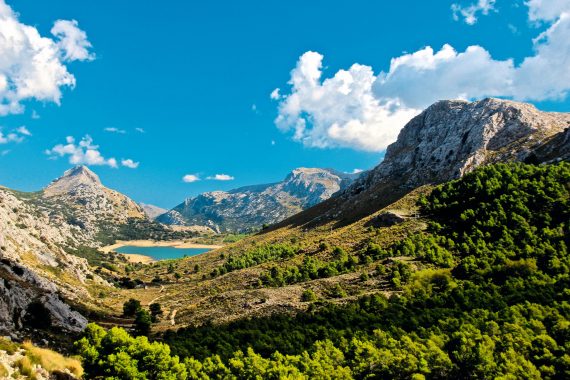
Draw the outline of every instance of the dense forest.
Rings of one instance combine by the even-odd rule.
[[[334,270],[343,271],[359,262],[376,262],[380,271],[389,276],[394,291],[389,299],[380,294],[362,297],[353,302],[338,305],[314,300],[308,312],[292,316],[285,315],[237,321],[225,325],[190,327],[163,334],[161,342],[149,342],[145,336],[132,337],[119,327],[108,331],[91,324],[76,347],[88,376],[122,379],[229,379],[326,378],[331,379],[372,378],[417,379],[432,378],[566,379],[570,377],[570,260],[568,253],[570,239],[570,163],[552,165],[500,164],[480,168],[458,180],[438,186],[427,196],[419,200],[423,216],[428,222],[428,228],[389,247],[370,246],[358,252],[336,252]],[[319,264],[312,275],[301,267],[286,273],[264,276],[265,285],[278,286],[319,276]],[[294,249],[280,248],[243,261],[235,261],[213,276],[295,253]],[[416,269],[392,258],[412,257],[423,264]]]

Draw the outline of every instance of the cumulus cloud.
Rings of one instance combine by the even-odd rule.
[[[531,0],[527,3],[530,22],[546,24],[546,29],[533,40],[533,54],[516,65],[513,59],[496,60],[484,47],[473,45],[459,52],[447,43],[438,51],[429,46],[412,53],[393,58],[387,71],[382,71],[376,74],[370,66],[354,64],[347,70],[340,70],[329,78],[322,79],[322,55],[315,52],[308,52],[302,55],[291,73],[290,93],[273,92],[271,97],[279,102],[276,126],[283,131],[292,131],[292,138],[310,147],[347,147],[368,151],[380,151],[396,139],[398,132],[410,119],[435,101],[443,99],[476,99],[489,96],[502,97],[525,101],[541,101],[551,99],[565,99],[570,86],[570,1]]]
[[[478,19],[477,19],[479,12],[483,15],[488,15],[490,11],[494,10],[496,0],[477,0],[479,1],[468,6],[463,6],[456,3],[452,4],[451,8],[453,13],[453,17],[457,22],[461,17],[466,24],[472,25],[476,23]]]
[[[436,53],[431,46],[410,54],[406,54],[391,60],[390,68],[387,73],[381,72],[374,84],[374,92],[377,98],[389,100],[397,99],[400,103],[416,109],[423,109],[434,101],[441,99],[458,98],[462,99],[504,95],[506,90],[512,87],[514,64],[512,60],[494,60],[488,51],[479,46],[470,46],[463,52],[458,52],[451,46],[446,44]]]
[[[208,176],[207,179],[209,180],[226,181],[230,181],[235,179],[234,177],[226,174],[216,174],[213,176]]]
[[[187,174],[182,177],[182,181],[186,183],[191,183],[195,182],[200,181],[200,179],[198,175],[192,174]]]
[[[349,70],[340,70],[332,77],[321,81],[323,56],[315,52],[306,52],[300,58],[295,69],[291,73],[291,93],[281,97],[278,116],[274,122],[283,131],[293,131],[293,138],[309,147],[349,147],[372,151],[384,148],[395,139],[400,128],[419,111],[404,106],[395,99],[382,102],[374,96],[372,88],[376,78],[371,67],[358,64],[354,64]]]
[[[92,60],[96,57],[88,50],[93,46],[87,39],[86,33],[78,27],[78,22],[75,20],[57,20],[51,30],[52,35],[56,36],[58,46],[64,60],[67,61],[81,60],[80,61]]]
[[[118,161],[114,158],[105,158],[99,150],[99,146],[94,144],[92,139],[89,135],[85,135],[79,142],[76,142],[75,138],[71,136],[66,137],[66,144],[58,144],[44,152],[53,159],[60,157],[68,157],[70,163],[76,165],[84,164],[87,165],[93,165],[108,166],[114,168],[118,168]],[[140,164],[130,159],[123,159],[121,164],[126,167],[135,168]]]
[[[108,128],[104,128],[104,131],[112,133],[125,134],[126,134],[126,132],[125,130],[114,127],[106,127]]]
[[[570,1],[566,0],[529,0],[525,3],[529,8],[529,20],[532,22],[538,22],[538,23],[555,21],[559,18],[561,14],[570,12]]]
[[[121,161],[121,165],[125,167],[133,169],[138,168],[138,167],[140,163],[138,162],[136,162],[131,159],[124,159],[122,160]]]
[[[0,128],[0,144],[17,143],[24,141],[25,137],[33,135],[25,126],[21,126],[5,134]]]
[[[23,112],[23,101],[32,99],[60,104],[62,95],[61,88],[66,87],[74,88],[76,82],[75,77],[69,72],[66,66],[67,62],[78,60],[82,61],[94,59],[88,50],[90,46],[85,33],[78,26],[76,21],[57,20],[52,29],[53,38],[42,36],[34,26],[27,25],[20,22],[16,13],[6,4],[4,0],[0,0],[0,115],[4,115]]]

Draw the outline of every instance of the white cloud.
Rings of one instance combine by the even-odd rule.
[[[279,88],[275,88],[271,93],[270,95],[270,99],[275,100],[279,100],[281,97],[280,93],[280,89]]]
[[[71,136],[66,137],[66,144],[59,144],[50,149],[49,149],[44,152],[52,158],[63,157],[68,156],[71,164],[77,165],[81,164],[90,165],[95,165],[108,166],[114,168],[118,168],[118,161],[114,158],[106,158],[99,152],[99,146],[94,144],[92,139],[89,135],[85,135],[77,144],[75,138]],[[129,159],[125,159],[121,161],[123,166],[131,167],[133,165],[138,166],[139,163]]]
[[[11,142],[15,142],[18,143],[23,141],[23,137],[22,137],[15,133],[9,133],[5,135],[0,131],[0,144],[6,144]]]
[[[125,159],[121,160],[121,165],[132,169],[138,168],[140,162],[136,162],[131,159]]]
[[[40,119],[40,115],[35,111],[37,110],[33,110],[31,116],[32,119]]]
[[[76,22],[60,20],[55,23],[52,31],[54,38],[41,36],[36,27],[21,23],[18,19],[18,15],[6,4],[4,0],[0,0],[0,115],[4,115],[23,112],[23,101],[32,99],[60,104],[62,87],[74,87],[76,82],[75,78],[68,70],[65,63],[69,61],[80,60],[89,60],[93,58],[88,52],[89,45],[84,32],[79,29]]]
[[[400,103],[416,109],[423,109],[437,100],[460,98],[464,99],[504,95],[506,90],[512,87],[514,64],[512,60],[498,61],[493,59],[488,51],[479,46],[470,46],[463,52],[458,52],[451,46],[446,44],[437,53],[429,46],[419,51],[392,59],[389,71],[379,75],[374,85],[374,93],[378,99],[389,101],[397,99]]]
[[[140,133],[145,133],[145,130],[142,128],[136,127],[138,128],[135,128],[136,131]]]
[[[363,170],[361,169],[356,168],[349,174],[357,174],[363,172]]]
[[[463,17],[464,22],[470,25],[472,25],[476,23],[478,19],[477,18],[478,13],[481,13],[483,15],[488,15],[490,11],[494,10],[494,7],[496,0],[480,0],[466,7],[456,3],[452,4],[451,8],[453,13],[453,17],[456,21]]]
[[[400,128],[420,111],[401,106],[396,99],[382,103],[373,95],[372,87],[376,79],[371,67],[355,64],[348,70],[340,70],[331,78],[321,81],[322,55],[315,52],[307,52],[300,57],[296,67],[291,73],[291,93],[280,98],[279,114],[275,121],[278,128],[284,131],[292,130],[294,139],[310,147],[348,147],[371,151],[384,149],[388,144],[394,141]]]
[[[226,174],[216,174],[213,176],[209,176],[206,178],[210,180],[225,181],[230,181],[235,179],[234,177]]]
[[[197,175],[193,174],[187,174],[182,177],[183,182],[187,183],[191,183],[195,182],[200,181],[200,179]]]
[[[283,131],[293,131],[293,139],[311,147],[347,147],[369,151],[380,151],[395,140],[399,131],[409,119],[437,100],[448,99],[476,99],[490,96],[510,98],[525,101],[536,101],[564,99],[570,88],[570,1],[559,2],[531,0],[528,4],[529,10],[529,20],[547,24],[546,30],[533,40],[533,55],[526,58],[517,66],[512,59],[499,60],[492,57],[491,53],[481,46],[469,46],[465,51],[459,52],[446,43],[438,52],[429,46],[412,53],[403,55],[392,59],[389,69],[376,75],[370,66],[355,64],[347,70],[340,70],[331,77],[322,79],[322,55],[310,51],[302,55],[291,73],[291,93],[279,95],[278,115],[275,121],[277,127]]]
[[[561,14],[570,12],[570,1],[566,0],[528,0],[526,4],[529,8],[529,20],[532,22],[551,22],[555,21],[559,18]]]
[[[78,27],[78,22],[75,20],[57,20],[51,30],[52,35],[56,36],[58,46],[65,61],[70,61],[79,60],[81,61],[92,60],[96,57],[88,50],[93,46],[87,39],[86,33]]]
[[[12,130],[8,133],[4,134],[0,128],[0,144],[17,143],[23,142],[26,136],[30,136],[32,135],[28,129],[24,126],[22,126]]]
[[[20,134],[26,136],[32,136],[31,132],[28,130],[26,126],[21,126],[16,129],[16,131]]]
[[[126,131],[122,129],[119,129],[115,127],[108,127],[104,128],[104,131],[112,133],[125,134],[126,134]]]

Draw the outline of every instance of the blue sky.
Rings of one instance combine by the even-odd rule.
[[[536,8],[536,16],[529,15],[533,8],[517,1],[306,1],[141,1],[134,3],[130,1],[16,0],[7,3],[18,15],[19,23],[36,28],[41,35],[58,42],[68,35],[76,50],[59,44],[61,62],[76,81],[75,87],[61,86],[60,106],[52,101],[21,97],[21,109],[6,112],[0,117],[1,137],[13,133],[15,138],[0,144],[0,185],[28,191],[40,189],[72,165],[64,151],[67,136],[74,136],[73,147],[89,134],[103,158],[102,165],[90,165],[105,184],[143,202],[170,207],[199,192],[277,181],[295,167],[330,167],[344,171],[372,168],[382,159],[384,146],[397,134],[399,119],[408,117],[440,97],[479,98],[487,94],[531,101],[544,110],[568,111],[570,103],[566,98],[567,78],[548,84],[529,95],[529,88],[534,89],[538,64],[518,71],[526,56],[549,59],[548,44],[555,45],[554,37],[540,46],[532,39],[551,29],[569,7],[552,5],[552,9]],[[303,76],[297,86],[287,85],[297,64],[301,75],[318,70],[323,80],[356,63],[371,67],[376,85],[360,93],[337,96],[337,82],[315,89]],[[473,44],[482,47],[491,58],[477,52],[456,57],[447,49],[434,61],[431,76],[415,76],[415,66],[406,67],[406,62],[431,60],[429,52],[408,59],[380,84],[380,72],[389,73],[391,59],[432,47],[436,55],[448,43],[460,54]],[[383,116],[377,100],[397,109],[397,119]],[[76,20],[78,25],[62,24],[60,38],[51,33],[55,20]],[[457,88],[464,81],[456,75],[476,78],[481,71],[480,89],[468,81]],[[356,71],[349,72],[350,83],[366,82]],[[455,67],[470,67],[472,61],[474,69],[448,77]],[[84,30],[91,47],[81,44],[82,39],[73,32]],[[235,178],[228,181],[207,180],[219,173]],[[184,183],[182,177],[191,173],[202,180]],[[120,164],[127,158],[139,165],[134,169]],[[432,82],[441,76],[443,88],[430,88]],[[512,89],[497,79],[512,76]],[[366,102],[372,102],[372,117],[363,116],[369,108]],[[24,125],[31,136],[16,131]],[[109,159],[116,158],[118,168],[112,168]],[[556,46],[568,54],[568,45]],[[347,102],[355,102],[350,109],[343,108]],[[269,97],[279,87],[279,96]],[[390,133],[378,134],[378,127]],[[124,133],[108,132],[109,127]]]

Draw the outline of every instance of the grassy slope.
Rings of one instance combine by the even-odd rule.
[[[307,255],[325,261],[332,260],[332,247],[341,247],[351,255],[363,250],[371,241],[385,247],[425,227],[424,221],[413,217],[417,211],[416,203],[418,196],[429,192],[429,187],[423,187],[412,192],[391,205],[353,223],[335,228],[336,220],[311,229],[289,226],[247,238],[218,250],[195,257],[169,262],[162,262],[144,267],[129,275],[147,282],[158,276],[163,280],[162,291],[155,287],[147,289],[135,289],[122,294],[143,300],[143,305],[153,301],[161,303],[167,317],[156,328],[160,330],[172,327],[171,314],[176,309],[175,325],[200,324],[207,321],[222,322],[246,317],[267,315],[273,313],[291,313],[308,308],[309,303],[300,301],[304,289],[312,289],[319,298],[341,303],[360,295],[380,292],[388,294],[394,291],[383,277],[373,276],[365,281],[360,279],[361,273],[373,273],[375,264],[360,264],[354,271],[327,278],[316,279],[280,287],[266,287],[258,288],[256,284],[260,276],[274,266],[285,268],[300,264]],[[210,272],[224,264],[230,255],[238,256],[248,251],[269,244],[284,244],[297,247],[298,254],[288,259],[271,261],[211,278]],[[376,228],[369,226],[376,216],[387,211],[398,213],[406,218],[404,222],[390,227]],[[347,292],[346,297],[332,297],[331,292],[338,283]],[[176,282],[173,273],[179,273],[182,277]],[[326,240],[327,248],[323,250],[320,244]],[[195,272],[195,265],[199,265],[199,272]]]

